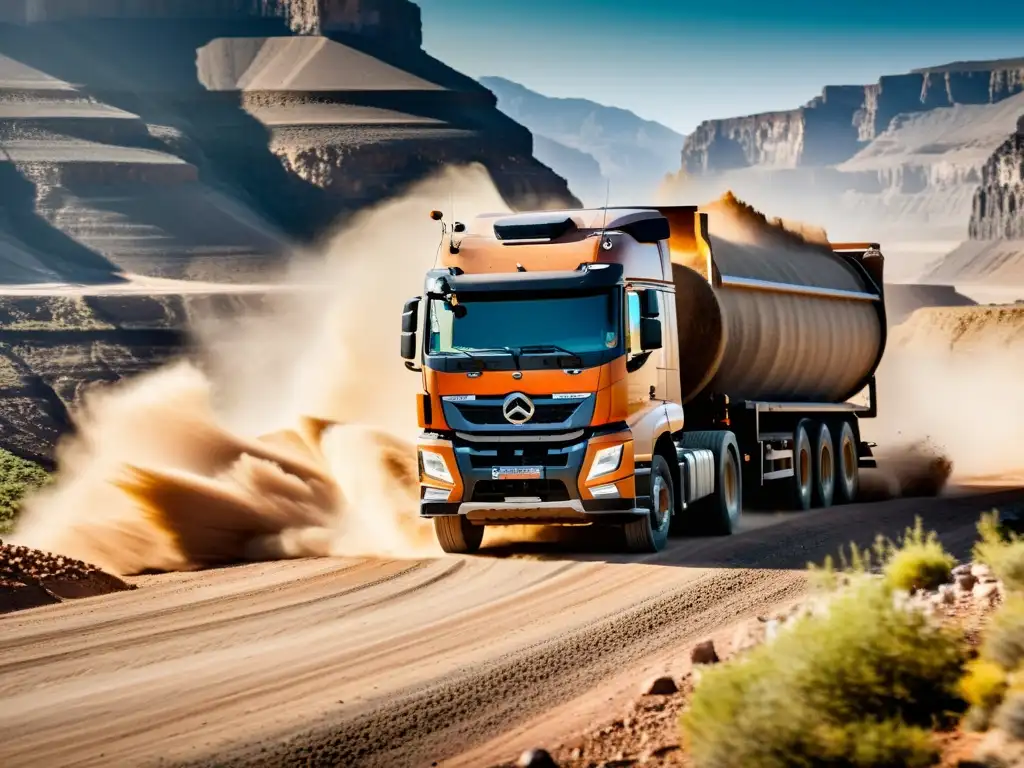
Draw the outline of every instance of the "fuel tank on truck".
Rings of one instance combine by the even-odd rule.
[[[659,208],[671,225],[670,245],[676,293],[681,391],[683,403],[709,392],[725,394],[731,399],[788,402],[843,402],[863,390],[880,362],[887,337],[882,285],[883,256],[872,244],[830,245],[823,233],[768,219],[729,194],[708,206]]]

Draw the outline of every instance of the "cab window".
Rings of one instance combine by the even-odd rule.
[[[640,348],[640,325],[641,311],[639,297],[634,291],[627,291],[627,302],[626,325],[625,335],[628,353],[630,357],[640,354],[642,351]]]

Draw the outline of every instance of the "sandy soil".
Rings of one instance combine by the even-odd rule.
[[[34,609],[0,620],[1,763],[6,766],[182,764],[341,765],[478,765],[506,759],[521,748],[570,734],[634,695],[639,678],[655,668],[679,668],[687,644],[800,594],[805,561],[822,558],[850,539],[868,541],[877,532],[895,534],[919,512],[955,551],[966,549],[980,511],[1024,502],[1024,491],[928,500],[902,500],[801,515],[750,516],[745,532],[728,539],[683,540],[658,555],[638,560],[598,553],[574,554],[563,544],[490,549],[483,557],[416,560],[346,559],[305,560],[137,579],[141,590]]]

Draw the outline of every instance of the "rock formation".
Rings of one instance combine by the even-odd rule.
[[[969,239],[938,262],[927,275],[927,280],[935,282],[982,283],[1008,287],[1021,286],[1019,295],[1024,296],[1024,114],[1021,115],[1015,133],[997,148],[982,168],[980,184],[974,194],[969,226]]]
[[[973,208],[970,224],[970,237],[975,240],[1024,239],[1024,114],[1018,122],[1017,131],[993,154],[982,170],[981,184],[974,197]]]
[[[919,270],[942,253],[967,237],[972,200],[988,157],[1012,132],[1024,108],[1024,59],[986,62],[963,62],[881,78],[878,83],[864,86],[826,86],[821,95],[799,109],[705,122],[686,139],[681,159],[683,180],[668,191],[675,198],[700,201],[732,187],[740,196],[779,215],[822,223],[837,239],[877,239],[887,242],[892,253],[906,242],[910,251],[900,253],[894,269],[913,260]],[[919,253],[911,251],[920,244],[930,244]],[[921,271],[911,271],[905,278],[919,277]]]
[[[498,111],[494,95],[422,51],[419,7],[407,0],[5,0],[0,9],[0,284],[107,284],[142,277],[225,283],[272,283],[297,244],[316,243],[349,216],[395,194],[446,164],[476,162],[486,167],[511,207],[578,204],[563,180],[534,158],[531,133]],[[68,427],[67,410],[87,386],[132,375],[179,353],[190,312],[239,312],[257,298],[224,295],[34,296],[26,286],[22,298],[0,299],[0,443],[29,458],[46,457],[60,431]]]
[[[757,165],[784,168],[838,164],[853,157],[859,150],[882,134],[898,116],[958,105],[993,104],[1024,91],[1024,60],[991,63],[985,69],[980,62],[955,65],[918,70],[907,74],[881,77],[877,84],[858,86],[826,86],[820,95],[798,109],[704,122],[686,139],[682,154],[682,168],[689,173],[730,170]]]

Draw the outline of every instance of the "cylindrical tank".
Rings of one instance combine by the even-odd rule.
[[[769,221],[733,198],[726,198],[698,213],[692,208],[661,211],[669,219],[680,353],[679,362],[682,400],[686,402],[705,392],[725,394],[733,400],[796,402],[841,402],[862,391],[880,362],[885,343],[885,317],[881,291],[881,254],[867,256],[878,260],[866,270],[863,262],[834,252],[823,240]],[[694,235],[676,236],[687,229]]]

